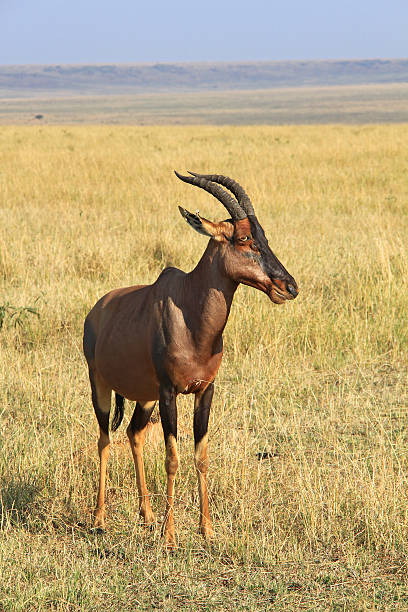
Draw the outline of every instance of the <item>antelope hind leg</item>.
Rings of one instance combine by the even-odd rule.
[[[137,402],[132,418],[127,429],[127,433],[129,440],[135,466],[137,484],[139,499],[139,512],[147,528],[154,522],[155,518],[151,506],[145,478],[143,451],[144,446],[146,429],[151,415],[154,408],[155,402]]]
[[[98,451],[100,463],[99,482],[96,506],[95,511],[94,528],[105,529],[105,520],[106,516],[105,503],[106,474],[110,448],[109,427],[109,417],[111,406],[111,396],[112,390],[106,386],[97,374],[89,370],[89,374],[92,393],[92,400],[100,431],[98,443]]]

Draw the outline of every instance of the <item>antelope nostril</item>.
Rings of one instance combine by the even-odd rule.
[[[295,298],[298,294],[298,290],[292,284],[288,283],[287,284],[287,291]]]

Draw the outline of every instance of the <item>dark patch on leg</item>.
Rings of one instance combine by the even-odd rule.
[[[166,444],[170,433],[177,441],[177,416],[176,395],[176,391],[172,385],[165,386],[163,385],[160,390],[159,410],[163,429],[164,437]]]
[[[208,428],[208,423],[211,405],[214,392],[214,384],[210,383],[201,396],[196,397],[196,402],[194,413],[194,435],[195,445],[197,445],[207,432]]]
[[[155,404],[150,408],[146,410],[143,408],[139,402],[137,402],[130,422],[129,424],[129,428],[132,433],[139,431],[145,428],[150,418],[155,406]]]
[[[84,354],[89,365],[93,361],[95,352],[96,334],[92,324],[88,318],[86,318],[84,324],[83,344],[83,348]]]
[[[99,408],[96,387],[94,380],[93,372],[89,369],[89,375],[91,387],[92,397],[92,401],[96,417],[99,425],[102,431],[107,435],[109,435],[109,416],[110,412],[104,412]]]

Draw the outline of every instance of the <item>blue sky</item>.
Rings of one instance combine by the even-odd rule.
[[[177,0],[168,2],[153,0],[110,0],[0,0],[0,64],[201,61],[234,61],[302,59],[369,58],[399,58],[408,56],[408,0],[324,0],[272,0],[222,1],[208,0],[204,2]]]

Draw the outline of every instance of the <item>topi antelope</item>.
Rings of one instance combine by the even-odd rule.
[[[194,419],[195,465],[197,473],[200,504],[200,531],[207,540],[214,536],[209,511],[207,485],[207,433],[209,414],[214,391],[214,382],[223,354],[223,333],[236,289],[241,282],[262,291],[276,304],[296,298],[298,291],[296,282],[272,252],[249,198],[241,186],[230,178],[220,175],[200,175],[182,176],[176,172],[177,178],[208,191],[223,204],[232,218],[216,223],[179,207],[180,213],[192,228],[211,239],[196,267],[189,274],[172,267],[166,268],[152,285],[141,285],[113,290],[98,301],[85,319],[83,346],[88,365],[93,404],[100,430],[98,445],[100,472],[94,527],[103,529],[105,525],[105,491],[106,471],[109,452],[109,419],[112,389],[116,398],[112,429],[116,430],[122,421],[124,409],[124,397],[137,402],[127,432],[135,465],[141,517],[148,527],[154,519],[145,480],[143,453],[145,431],[155,404],[158,399],[166,450],[165,467],[167,475],[166,512],[162,530],[166,546],[170,549],[176,545],[173,513],[174,481],[178,465],[176,397],[179,393],[194,394]]]

